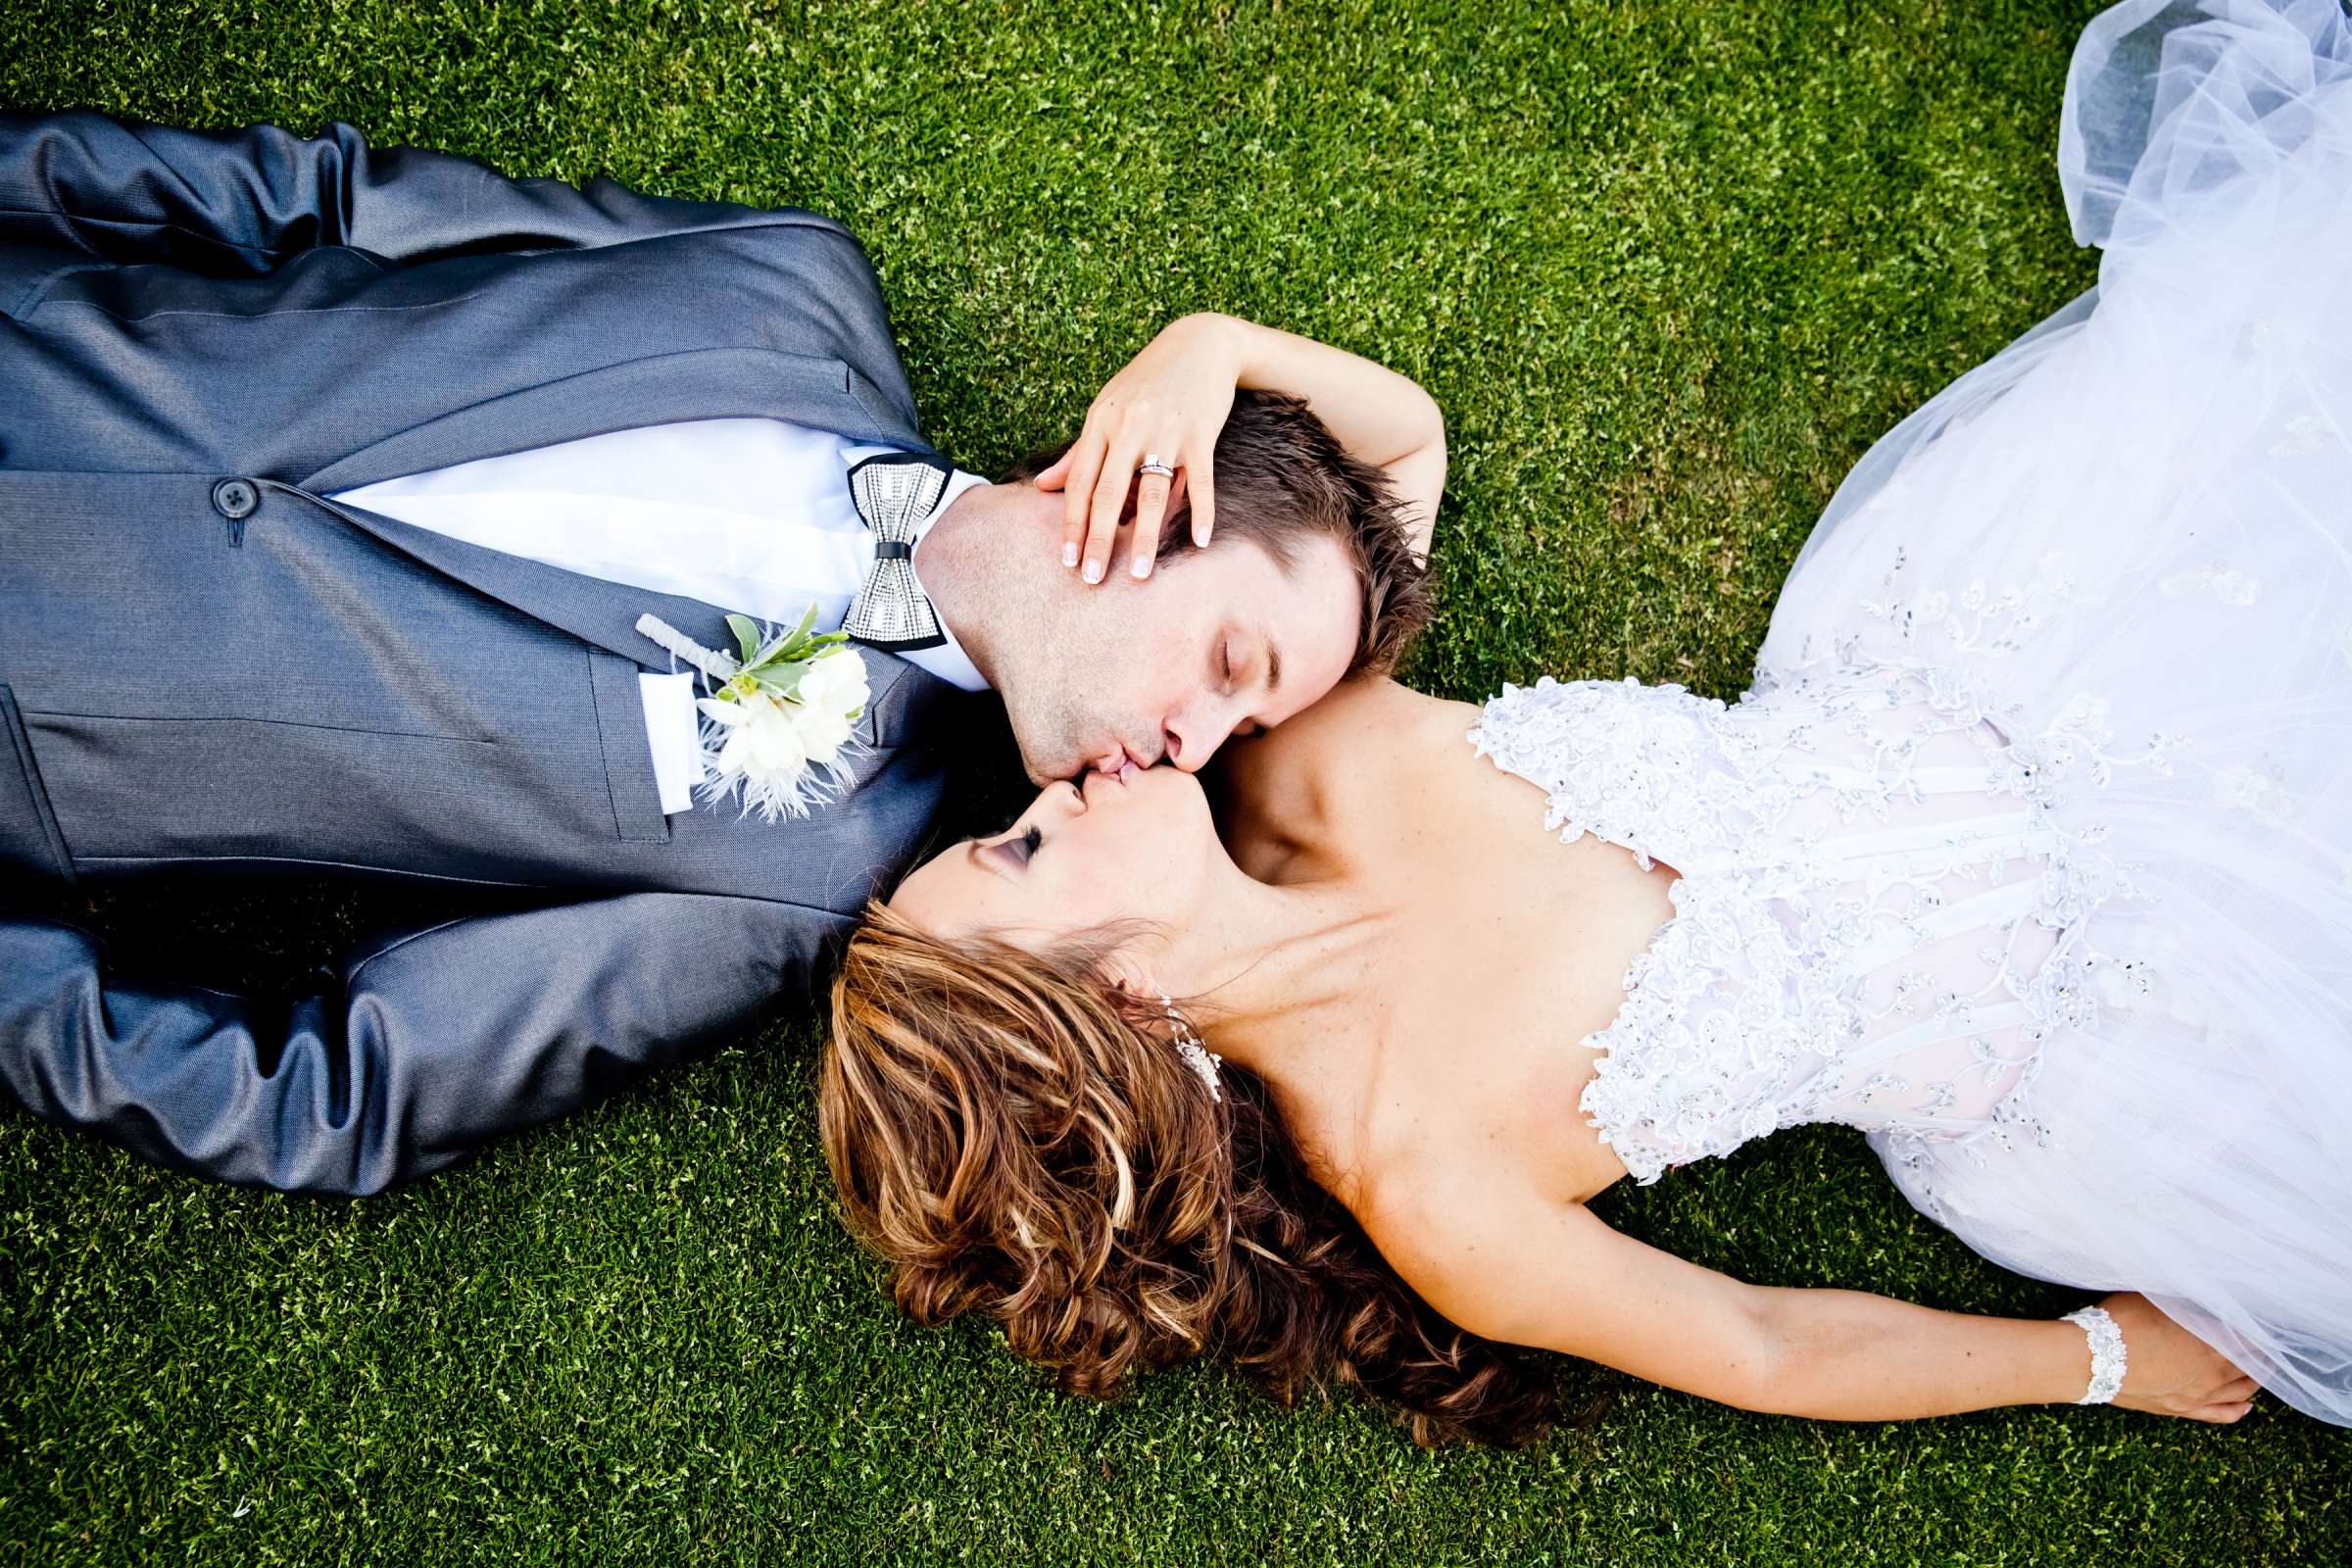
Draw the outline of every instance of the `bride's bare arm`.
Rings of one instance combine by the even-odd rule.
[[[1368,1228],[1407,1282],[1450,1321],[1487,1338],[1572,1353],[1674,1389],[1752,1410],[1841,1420],[1905,1419],[2009,1405],[2075,1401],[2087,1387],[2090,1361],[2085,1336],[2075,1323],[1950,1313],[1857,1291],[1752,1287],[1622,1235],[1584,1209],[1523,1191],[1446,1194],[1443,1177]],[[2212,1421],[2235,1420],[2254,1386],[2234,1367],[2133,1296],[2108,1299],[2126,1333],[2132,1372],[2119,1404]]]

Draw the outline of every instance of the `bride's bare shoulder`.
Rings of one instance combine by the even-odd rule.
[[[1284,822],[1294,837],[1316,838],[1312,829],[1416,797],[1432,782],[1423,775],[1446,770],[1455,753],[1471,756],[1465,737],[1478,712],[1473,706],[1432,697],[1384,678],[1349,680],[1275,729],[1228,748],[1234,803],[1250,807],[1268,822]]]
[[[1411,745],[1421,735],[1465,731],[1476,716],[1476,707],[1420,693],[1386,677],[1350,679],[1260,739],[1255,745],[1270,749],[1269,758],[1293,748],[1325,751],[1335,747],[1353,748],[1370,745],[1389,750],[1401,741]]]

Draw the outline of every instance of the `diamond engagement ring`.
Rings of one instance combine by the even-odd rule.
[[[1162,477],[1172,478],[1175,471],[1174,467],[1168,464],[1156,453],[1147,453],[1138,467],[1138,472],[1155,474]]]

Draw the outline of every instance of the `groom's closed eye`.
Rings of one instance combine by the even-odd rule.
[[[1255,652],[1262,650],[1264,685],[1268,695],[1277,692],[1280,686],[1282,664],[1279,647],[1268,632],[1260,629],[1254,650],[1249,641],[1230,631],[1220,637],[1213,662],[1215,675],[1226,693],[1233,693],[1255,672]]]

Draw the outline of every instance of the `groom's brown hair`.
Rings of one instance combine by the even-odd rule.
[[[1349,455],[1302,399],[1270,390],[1241,389],[1217,439],[1214,455],[1215,530],[1209,549],[1228,539],[1255,542],[1288,573],[1296,564],[1299,542],[1314,534],[1331,535],[1345,547],[1362,589],[1357,645],[1347,673],[1389,674],[1431,616],[1435,605],[1424,566],[1414,559],[1399,501],[1383,470]],[[1159,563],[1192,549],[1189,494],[1165,517],[1156,553]],[[1073,446],[1074,440],[1024,457],[998,477],[998,484],[1028,483]]]

